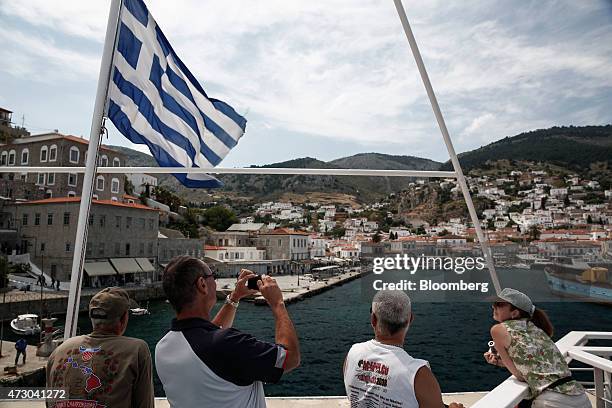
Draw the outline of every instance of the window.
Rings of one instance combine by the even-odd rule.
[[[47,221],[47,225],[53,225],[53,213],[48,213]]]
[[[120,244],[121,246],[120,242],[115,242],[114,250],[114,254],[116,255],[120,255]]]
[[[8,165],[11,166],[11,165],[15,165],[16,154],[15,150],[11,150],[8,155]]]
[[[4,150],[1,154],[0,159],[0,164],[2,165],[6,165],[7,163],[7,159],[8,153],[5,151]]]
[[[24,213],[22,217],[22,226],[27,226],[28,224],[28,214],[26,214]]]
[[[40,247],[40,251],[43,252],[44,252],[46,248],[46,244],[43,242],[41,242]]]
[[[91,242],[87,242],[86,247],[86,256],[91,257],[92,251],[92,244]]]
[[[106,215],[100,215],[99,217],[99,221],[100,227],[105,227],[106,217]]]
[[[73,145],[70,149],[69,154],[69,161],[72,163],[78,163],[79,161],[80,152],[78,148],[74,146]]]
[[[115,226],[116,228],[120,228],[121,226],[121,216],[115,216]]]
[[[130,243],[126,243],[125,246],[125,255],[128,256],[130,255]]]
[[[98,176],[96,179],[96,188],[98,191],[102,191],[104,190],[104,186],[105,180],[103,176]]]
[[[91,214],[89,216],[88,222],[91,227],[94,223],[94,216],[95,215]]]
[[[38,173],[37,176],[37,180],[36,184],[39,185],[44,185],[45,183],[45,178],[46,174],[44,173]]]
[[[148,243],[148,253],[149,255],[153,255],[153,243],[149,242],[151,243]]]
[[[41,215],[40,213],[35,213],[35,216],[34,225],[40,225],[40,221]]]
[[[52,145],[49,150],[49,161],[51,162],[55,162],[57,158],[57,147],[56,145]]]
[[[149,229],[152,230],[154,229],[154,219],[149,219],[148,222],[149,220],[148,224],[149,222]]]
[[[68,197],[76,197],[76,192],[72,191],[69,191],[67,194]]]
[[[100,159],[100,164],[98,164],[102,167],[108,167],[108,157],[106,155],[102,155]]]
[[[120,185],[119,179],[115,178],[113,178],[111,184],[111,192],[114,193],[119,193],[119,189]]]
[[[145,227],[145,219],[143,218],[139,218],[139,228],[144,229]]]
[[[20,175],[20,179],[23,181],[27,181],[27,173],[21,173]]]
[[[104,242],[100,242],[98,245],[98,255],[100,256],[104,256],[105,248],[105,244]]]
[[[141,242],[139,245],[139,255],[144,255],[145,246],[144,242]]]
[[[132,223],[132,217],[126,217],[126,229],[131,227]]]
[[[121,165],[120,159],[116,157],[113,160],[113,167],[120,167]]]
[[[65,245],[65,252],[70,252],[71,250],[71,242],[66,242]]]
[[[42,146],[40,150],[40,162],[47,162],[48,158],[48,147],[46,146]]]
[[[48,173],[47,176],[47,184],[50,185],[54,185],[55,181],[55,173]]]
[[[78,174],[76,173],[69,173],[68,176],[68,185],[71,186],[77,186],[78,176]]]
[[[63,225],[69,225],[70,223],[70,212],[64,212],[63,221]]]
[[[21,157],[21,164],[23,165],[27,165],[29,161],[29,149],[25,148],[22,150]]]

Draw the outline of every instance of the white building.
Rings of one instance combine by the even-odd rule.
[[[148,185],[149,186],[149,190],[152,194],[153,188],[158,187],[158,179],[155,177],[148,174],[126,174],[127,178],[133,186],[135,195],[139,195],[146,191]]]

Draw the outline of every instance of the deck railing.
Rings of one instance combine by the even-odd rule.
[[[583,382],[585,386],[590,387],[594,386],[594,391],[588,390],[596,396],[596,408],[612,408],[612,387],[611,383],[612,371],[612,362],[610,358],[612,354],[612,347],[600,347],[586,346],[590,340],[612,340],[612,332],[592,332],[572,331],[562,338],[556,344],[559,349],[566,357],[568,363],[575,361],[588,365],[590,367],[570,367],[571,372],[593,372],[593,381]],[[525,383],[517,380],[513,375],[495,388],[475,404],[471,408],[512,408],[528,395],[528,389]]]

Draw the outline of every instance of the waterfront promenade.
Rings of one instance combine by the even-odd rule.
[[[362,275],[356,270],[349,271],[336,275],[315,279],[310,274],[302,275],[278,275],[273,277],[277,282],[282,292],[285,303],[289,304],[323,292],[337,286],[361,277]],[[219,278],[217,281],[217,294],[219,298],[224,298],[231,290],[234,286],[235,282],[235,278]],[[266,304],[265,299],[261,296],[256,296],[251,299],[255,304],[262,305]]]

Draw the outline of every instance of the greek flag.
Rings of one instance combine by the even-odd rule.
[[[108,96],[107,115],[119,131],[134,143],[147,145],[160,166],[164,167],[209,168],[217,165],[237,143],[245,131],[246,119],[241,116],[228,104],[208,97],[202,87],[176,54],[144,4],[143,0],[123,0],[118,31],[118,39],[114,54]],[[223,186],[219,180],[206,174],[173,174],[184,186],[211,188]]]

